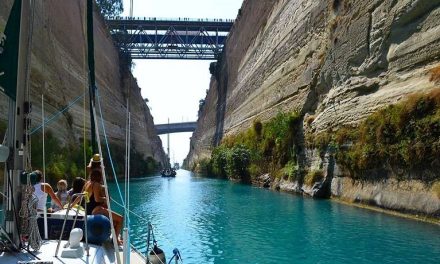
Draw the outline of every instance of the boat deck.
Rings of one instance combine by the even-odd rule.
[[[91,264],[117,263],[115,252],[111,243],[107,242],[100,246],[89,244],[89,257],[84,251],[84,255],[80,258],[71,258],[61,257],[61,254],[67,241],[62,241],[58,255],[58,257],[54,257],[57,245],[57,241],[53,240],[48,240],[43,242],[43,244],[38,252],[32,252],[35,256],[26,252],[18,252],[14,253],[6,252],[0,253],[0,263],[5,264],[28,263],[37,263],[76,264],[82,264],[86,263]],[[137,264],[142,264],[146,263],[145,258],[133,250],[131,250],[130,259],[130,263]],[[121,261],[122,263],[122,250],[120,250]],[[80,246],[85,246],[82,242]]]

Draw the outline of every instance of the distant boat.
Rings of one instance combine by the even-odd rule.
[[[161,171],[162,178],[163,177],[175,177],[176,175],[176,171],[172,168],[167,168],[169,169],[165,169]]]

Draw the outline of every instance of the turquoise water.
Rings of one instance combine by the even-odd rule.
[[[176,178],[151,177],[132,181],[130,187],[131,209],[137,214],[151,221],[155,228],[156,238],[169,259],[172,255],[172,249],[176,247],[180,250],[184,263],[262,263],[422,263],[440,263],[440,226],[433,225],[400,218],[344,205],[327,200],[315,200],[221,180],[200,178],[187,171],[179,170]],[[144,251],[146,245],[147,227],[146,222],[131,215],[132,241],[136,247]],[[113,184],[111,185],[113,198],[117,198]]]

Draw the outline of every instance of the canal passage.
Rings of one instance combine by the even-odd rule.
[[[341,204],[328,200],[317,200],[230,182],[225,180],[212,179],[199,177],[189,171],[179,170],[176,178],[164,178],[157,176],[133,180],[130,186],[130,206],[132,211],[143,219],[131,215],[132,242],[140,251],[145,251],[148,219],[155,227],[155,233],[158,244],[165,252],[168,260],[174,247],[179,249],[185,263],[214,263],[218,264],[239,263],[380,263],[440,263],[440,227]],[[110,187],[114,199],[119,198],[113,183]]]

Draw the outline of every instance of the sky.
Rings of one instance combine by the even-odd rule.
[[[179,60],[134,60],[134,65],[133,73],[141,89],[141,93],[144,98],[148,98],[151,111],[155,124],[162,124],[167,123],[169,118],[170,123],[186,121],[196,121],[199,101],[205,98],[210,81],[209,64],[213,61]],[[210,18],[235,19],[243,1],[239,0],[133,0],[133,16],[144,17],[173,18]],[[189,151],[189,140],[192,133],[175,133],[170,135],[170,160],[181,164]],[[130,0],[124,0],[124,11],[123,16],[129,16]],[[167,135],[160,135],[165,152],[167,148]]]

